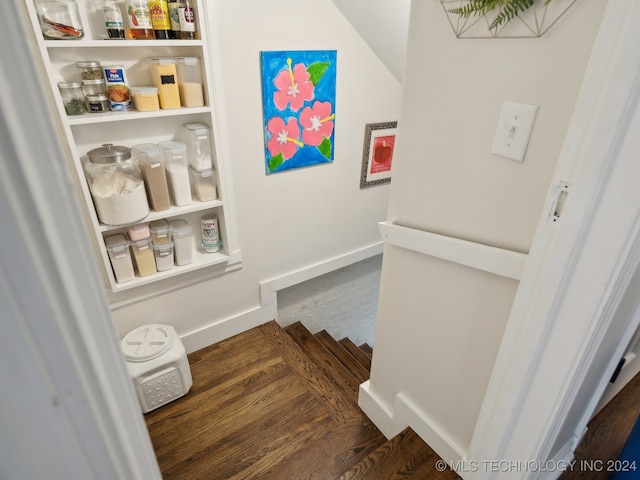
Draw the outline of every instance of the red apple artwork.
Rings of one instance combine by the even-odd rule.
[[[389,171],[391,168],[393,154],[393,150],[395,139],[395,135],[379,137],[374,139],[373,152],[373,156],[371,164],[371,173],[376,173]]]

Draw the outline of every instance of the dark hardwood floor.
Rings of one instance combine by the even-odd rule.
[[[188,480],[257,479],[263,480],[344,479],[440,479],[445,480],[461,478],[451,471],[439,472],[435,467],[438,456],[409,428],[389,442],[357,406],[358,384],[368,377],[369,356],[345,339],[340,344],[323,332],[314,336],[299,324],[288,327],[286,332],[273,322],[188,355],[194,382],[188,395],[147,414],[146,420],[164,480]]]
[[[339,479],[343,480],[362,479],[371,480],[416,479],[450,480],[461,478],[453,471],[439,472],[434,466],[440,458],[410,428],[388,441],[357,406],[358,385],[368,378],[372,352],[366,344],[358,347],[345,338],[337,342],[324,331],[312,336],[300,323],[283,330],[274,321],[264,325],[188,355],[194,382],[188,395],[147,414],[146,421],[164,479],[196,480],[251,479],[270,480]],[[607,472],[579,469],[581,460],[616,460],[640,411],[640,375],[591,421],[588,432],[576,452],[576,470],[562,474],[561,480],[590,479],[607,479]]]

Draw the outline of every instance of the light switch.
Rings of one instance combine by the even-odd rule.
[[[538,109],[538,105],[530,105],[504,101],[491,153],[520,162],[524,161],[524,157],[533,126]]]

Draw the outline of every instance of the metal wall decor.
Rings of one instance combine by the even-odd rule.
[[[455,13],[479,0],[440,0],[452,28],[457,38],[465,39],[482,38],[518,38],[539,37],[546,33],[577,0],[555,0],[551,1],[535,0],[533,4],[508,20],[496,25],[494,21],[501,12],[501,7],[497,6],[491,9],[484,14],[473,14],[466,16]]]

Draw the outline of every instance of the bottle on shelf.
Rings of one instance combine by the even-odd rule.
[[[185,8],[185,5],[183,1],[173,0],[168,0],[168,4],[167,2],[171,28],[170,37],[172,39],[180,39],[181,37],[179,11],[180,8]]]
[[[155,39],[170,39],[171,29],[167,1],[165,0],[149,0],[148,2]]]
[[[195,17],[194,0],[183,0],[184,6],[179,7],[178,9],[180,28],[180,38],[183,39],[192,40],[197,38],[197,31]]]
[[[124,24],[122,14],[120,8],[115,0],[103,0],[103,12],[108,38],[113,39],[124,39],[125,35]]]
[[[151,20],[148,2],[147,0],[126,0],[126,6],[129,30],[129,37],[133,39],[155,39],[153,28]]]

